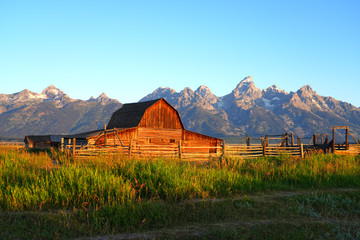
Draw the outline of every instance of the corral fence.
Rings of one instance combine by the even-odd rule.
[[[146,145],[140,144],[136,141],[130,141],[129,145],[116,145],[118,146],[110,145],[108,146],[104,145],[100,146],[88,145],[76,145],[76,139],[72,139],[72,145],[68,145],[62,146],[62,150],[63,150],[77,158],[81,158],[101,156],[121,155],[141,158],[156,157],[178,158],[184,160],[200,160],[213,158],[217,158],[222,156],[226,157],[243,158],[261,157],[268,156],[278,156],[283,154],[287,154],[292,156],[303,157],[304,154],[302,145],[298,146],[278,146],[265,144],[261,145],[228,144],[221,144],[221,146],[193,146],[185,141],[180,141],[179,144],[165,145],[156,145],[150,144]]]
[[[225,146],[225,150],[224,155],[226,156],[244,158],[258,157],[273,156],[277,156],[285,154],[292,156],[303,157],[304,155],[304,150],[303,145],[297,146],[291,146],[285,147],[270,145],[262,144],[264,145],[250,145],[250,146],[238,144],[226,144]]]
[[[84,157],[106,155],[123,155],[143,158],[154,157],[161,157],[178,158],[186,160],[200,160],[220,157],[220,156],[236,158],[253,158],[257,157],[287,155],[303,158],[306,155],[316,153],[330,153],[356,155],[360,153],[360,144],[350,132],[348,126],[333,126],[333,139],[329,142],[329,134],[314,134],[311,136],[295,137],[293,133],[285,133],[278,135],[269,135],[257,137],[250,137],[247,135],[237,144],[225,144],[225,140],[222,144],[216,146],[194,145],[190,142],[184,141],[180,141],[176,143],[164,145],[147,144],[141,143],[136,140],[130,140],[128,145],[105,145],[97,146],[76,144],[76,139],[71,140],[72,144],[61,146],[62,149],[75,157]],[[345,130],[345,142],[335,143],[335,130]],[[348,142],[351,136],[354,143]]]

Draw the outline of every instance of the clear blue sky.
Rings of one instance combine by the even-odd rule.
[[[263,89],[275,84],[288,92],[295,91],[304,85],[309,84],[321,95],[334,97],[360,107],[360,1],[305,0],[297,1],[219,1],[205,0],[178,1],[136,0],[128,1],[112,0],[80,0],[36,1],[0,0],[0,93],[14,93],[26,88],[35,92],[39,92],[52,83],[73,98],[87,99],[91,96],[97,97],[104,91],[110,98],[115,98],[122,102],[135,102],[158,87],[171,87],[178,91],[186,87],[195,89],[201,85],[206,85],[218,96],[222,96],[232,91],[243,78],[249,75],[253,77],[256,86]]]

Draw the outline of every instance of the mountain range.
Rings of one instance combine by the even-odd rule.
[[[207,134],[221,137],[226,136],[244,136],[248,134],[251,136],[257,136],[269,134],[281,134],[285,132],[293,132],[299,136],[310,136],[315,133],[330,133],[333,125],[349,126],[354,134],[360,133],[360,109],[348,103],[337,100],[331,97],[324,97],[319,95],[308,85],[304,86],[297,91],[288,93],[275,85],[263,90],[257,88],[251,76],[243,79],[231,93],[221,97],[215,96],[207,86],[201,86],[194,91],[188,88],[178,92],[170,88],[159,88],[139,101],[144,101],[159,98],[164,98],[171,104],[178,109],[180,113],[186,128]]]
[[[202,85],[194,91],[190,88],[186,88],[179,92],[169,88],[159,88],[139,101],[143,101],[164,98],[179,111],[183,122],[187,129],[205,134],[219,137],[240,136],[246,135],[257,136],[268,134],[279,134],[292,131],[299,136],[309,136],[315,133],[330,133],[332,125],[339,125],[349,126],[353,134],[360,133],[360,109],[348,103],[337,100],[331,97],[325,97],[318,95],[308,84],[297,91],[288,93],[275,85],[263,90],[256,87],[252,77],[246,77],[227,95],[220,97],[214,95],[208,87]],[[97,98],[92,97],[88,100],[82,100],[72,99],[59,89],[51,85],[40,94],[25,90],[12,94],[0,94],[0,136],[21,137],[30,134],[63,134],[84,132],[102,128],[109,120],[113,112],[123,105],[117,100],[108,98],[104,93]]]
[[[52,85],[43,90],[41,94],[32,92],[27,89],[17,93],[11,94],[0,94],[0,136],[15,137],[24,137],[24,135],[61,134],[75,133],[99,129],[104,127],[110,119],[112,113],[122,106],[120,102],[116,100],[108,98],[104,93],[97,98],[91,97],[88,101],[72,99],[62,91]]]

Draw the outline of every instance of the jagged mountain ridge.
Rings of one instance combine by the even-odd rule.
[[[59,89],[52,85],[43,90],[41,94],[32,92],[26,89],[20,92],[12,94],[0,94],[0,135],[15,137],[22,137],[29,134],[64,134],[75,133],[103,128],[104,124],[107,124],[113,112],[122,106],[120,102],[116,100],[108,98],[104,93],[97,98],[91,97],[88,101],[83,100],[73,99]]]
[[[332,125],[347,125],[356,133],[360,132],[360,109],[348,103],[336,100],[330,97],[324,97],[319,95],[308,85],[301,88],[296,92],[287,92],[274,85],[266,89],[262,90],[256,87],[252,77],[246,77],[238,84],[232,92],[224,96],[220,97],[215,96],[207,86],[201,86],[194,91],[188,88],[178,92],[170,88],[159,88],[139,101],[150,100],[163,97],[171,104],[178,109],[185,125],[188,129],[217,136],[243,136],[246,134],[257,136],[268,134],[282,134],[280,133],[291,131],[300,136],[308,136],[314,133],[330,133]]]
[[[228,136],[243,136],[247,134],[254,136],[269,134],[280,134],[284,132],[291,131],[300,136],[309,136],[314,133],[330,133],[332,125],[345,125],[350,127],[356,135],[360,132],[360,109],[348,103],[337,100],[331,97],[320,97],[308,84],[295,92],[287,92],[274,85],[262,90],[256,87],[252,77],[246,77],[227,95],[220,97],[213,94],[209,88],[203,85],[194,91],[190,87],[178,92],[170,88],[159,88],[139,101],[143,101],[164,98],[178,110],[187,129],[209,135],[221,137]],[[0,94],[0,136],[15,137],[22,137],[27,134],[63,134],[83,132],[102,128],[109,120],[113,112],[122,106],[119,101],[109,98],[103,93],[99,97],[86,100],[73,99],[52,84],[39,94],[26,89],[20,92],[12,94]]]

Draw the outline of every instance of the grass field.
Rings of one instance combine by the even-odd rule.
[[[360,239],[360,157],[329,155],[316,155],[303,159],[293,159],[285,155],[279,157],[246,160],[214,159],[205,163],[194,163],[163,159],[141,160],[126,158],[120,156],[91,158],[75,161],[59,152],[27,151],[23,149],[0,148],[0,235],[0,239],[67,239],[72,238],[91,239],[95,236],[110,236],[114,239],[139,238],[208,239]]]

